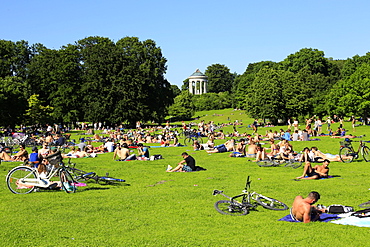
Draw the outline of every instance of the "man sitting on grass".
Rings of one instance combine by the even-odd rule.
[[[324,178],[328,177],[329,169],[328,164],[329,166],[330,161],[326,159],[325,159],[322,164],[323,165],[316,165],[313,169],[310,162],[306,162],[302,176],[295,178],[298,179],[315,179]],[[307,178],[306,176],[307,174]]]
[[[320,210],[316,208],[313,204],[317,202],[320,198],[320,194],[318,192],[312,191],[312,193],[311,191],[305,199],[301,196],[297,196],[295,199],[291,208],[291,217],[295,220],[307,223],[314,221],[316,221],[320,218],[320,214],[326,211],[325,210],[325,209]]]
[[[167,170],[167,172],[178,172],[176,171],[183,172],[187,172],[196,171],[195,160],[192,156],[188,155],[188,153],[184,152],[182,153],[182,157],[185,159],[179,162],[177,167],[171,170],[171,169],[170,165]],[[184,164],[185,163],[187,164]]]

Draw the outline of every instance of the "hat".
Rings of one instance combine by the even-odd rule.
[[[57,150],[57,148],[55,147],[51,147],[50,150],[53,151]]]
[[[37,151],[38,149],[35,145],[33,148],[32,146],[32,151]]]

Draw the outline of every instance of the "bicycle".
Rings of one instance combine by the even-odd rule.
[[[201,145],[203,142],[203,141],[201,137],[196,133],[192,133],[188,135],[187,135],[184,140],[184,144],[185,146],[190,145],[192,145],[196,139]]]
[[[261,167],[277,167],[283,165],[285,166],[283,167],[291,167],[294,169],[296,169],[302,166],[302,162],[294,160],[295,159],[283,160],[277,160],[272,157],[267,159],[257,161],[257,165]]]
[[[365,142],[370,142],[370,141],[361,141],[363,140],[358,141],[354,141],[347,138],[345,140],[340,142],[340,146],[339,155],[342,162],[347,163],[351,163],[353,160],[358,158],[361,153],[363,157],[366,162],[370,162],[370,147],[366,146]],[[354,149],[352,142],[360,142],[357,152]]]
[[[99,176],[94,172],[86,172],[82,170],[75,168],[76,163],[71,163],[70,160],[72,159],[69,159],[68,166],[67,164],[66,168],[73,177],[74,180],[78,182],[86,181],[91,179],[95,181],[97,183],[104,182],[107,184],[112,184],[116,182],[125,182],[125,180],[123,179],[114,178],[109,176],[109,173],[106,173],[106,176]]]
[[[280,211],[289,209],[287,205],[280,201],[263,195],[256,192],[249,191],[251,182],[249,176],[248,176],[245,188],[241,194],[231,197],[224,194],[223,191],[218,190],[214,190],[213,193],[214,196],[220,194],[224,196],[230,200],[223,200],[217,201],[214,205],[215,208],[219,213],[229,215],[236,216],[240,216],[248,214],[250,209],[255,209],[259,205],[267,209]],[[252,199],[256,202],[251,202]]]
[[[6,177],[6,181],[8,188],[12,193],[17,194],[27,194],[33,192],[37,188],[51,188],[60,185],[65,192],[70,193],[76,193],[76,182],[68,171],[62,160],[61,156],[59,157],[60,161],[58,166],[49,165],[50,170],[45,177],[41,177],[37,169],[29,166],[23,165],[16,167],[9,171]],[[60,184],[56,181],[52,181],[52,178],[59,175],[60,180]]]
[[[363,203],[358,206],[361,208],[370,208],[370,201]]]

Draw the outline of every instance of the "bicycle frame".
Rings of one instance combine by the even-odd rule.
[[[56,169],[53,165],[52,168],[53,169],[49,172],[47,177],[45,178],[40,178],[40,175],[37,169],[35,168],[30,168],[35,172],[36,176],[36,179],[32,178],[28,178],[28,176],[27,176],[23,178],[22,179],[21,183],[25,185],[30,186],[45,188],[49,187],[51,183],[50,179],[57,174],[61,167],[57,168]],[[30,169],[29,168],[31,167],[25,166],[19,166],[15,168],[22,168],[22,167]]]

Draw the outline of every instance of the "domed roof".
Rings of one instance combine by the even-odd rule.
[[[198,68],[190,77],[208,77],[206,75],[202,73]]]

